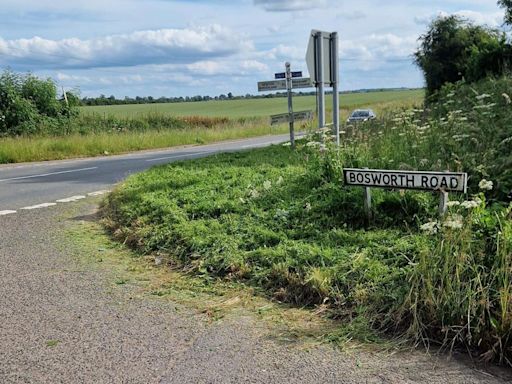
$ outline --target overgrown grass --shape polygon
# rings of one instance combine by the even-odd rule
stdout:
[[[116,154],[132,151],[176,146],[192,144],[204,144],[226,140],[247,138],[273,134],[285,133],[289,130],[285,125],[271,127],[265,124],[250,124],[243,124],[210,128],[170,129],[152,129],[145,131],[136,131],[112,133],[105,132],[82,134],[77,133],[64,136],[47,137],[49,136],[0,139],[0,163],[14,163],[30,161],[37,161]]]
[[[273,298],[303,305],[328,305],[331,315],[355,324],[353,336],[384,332],[405,337],[419,343],[435,343],[447,348],[462,346],[486,359],[512,365],[512,233],[511,210],[502,191],[512,187],[509,177],[502,178],[489,159],[503,135],[511,136],[506,113],[501,114],[509,105],[501,90],[485,93],[481,90],[496,86],[495,81],[472,86],[473,95],[453,108],[443,111],[439,107],[457,104],[446,102],[431,109],[400,112],[391,118],[345,129],[340,151],[327,143],[328,137],[321,133],[294,151],[282,146],[162,166],[130,178],[109,197],[103,209],[106,224],[116,237],[145,253],[165,255],[173,266],[200,276],[235,280],[263,288]],[[410,169],[469,170],[471,179],[469,194],[452,203],[448,214],[442,221],[437,218],[437,197],[434,193],[374,190],[375,221],[365,226],[362,189],[345,187],[340,177],[344,166]],[[496,183],[497,191],[479,191],[479,182],[485,175]],[[469,88],[460,84],[456,89],[446,92],[447,101],[457,99]],[[486,173],[474,172],[473,159],[478,159]],[[480,108],[494,117],[492,124],[480,116]],[[506,161],[511,152],[505,152],[496,161]],[[492,125],[491,135],[478,133]],[[476,143],[471,135],[479,135]]]

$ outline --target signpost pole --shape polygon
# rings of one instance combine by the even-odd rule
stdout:
[[[371,196],[371,189],[368,187],[364,187],[364,208],[366,216],[367,221],[367,225],[370,225],[372,218],[371,203],[372,199]],[[363,169],[368,169],[367,167]]]
[[[286,78],[288,98],[288,104],[289,122],[290,136],[291,148],[295,148],[294,125],[293,105],[292,102],[292,78],[290,65],[289,61],[285,63],[286,71]]]
[[[325,101],[324,78],[324,66],[323,40],[323,36],[322,32],[317,32],[315,35],[315,64],[316,77],[318,93],[318,122],[319,128],[323,128],[325,125]]]
[[[447,204],[449,200],[449,195],[447,194],[449,193],[442,190],[438,193],[440,193],[439,212],[440,217],[444,216],[446,214],[447,208]]]
[[[339,48],[338,40],[338,36],[337,32],[333,32],[330,37],[331,61],[331,70],[333,94],[333,129],[336,136],[336,143],[338,147],[340,144],[339,119],[339,71],[338,52]]]

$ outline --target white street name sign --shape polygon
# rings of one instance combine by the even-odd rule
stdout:
[[[433,172],[411,171],[361,169],[346,168],[343,170],[345,185],[354,185],[368,187],[372,187],[404,189],[428,190],[450,192],[459,192],[466,193],[467,187],[467,173],[445,172]]]
[[[271,125],[286,123],[290,122],[290,114],[286,113],[282,114],[274,115],[271,116]],[[312,111],[299,111],[293,113],[293,119],[294,121],[303,120],[309,120],[313,118],[313,114]]]
[[[283,90],[287,89],[286,84],[286,80],[275,80],[273,81],[264,81],[258,82],[258,90],[259,92],[264,91],[268,91]]]
[[[272,81],[264,81],[258,82],[258,92],[266,91],[287,90],[286,84],[286,80],[274,80]],[[309,88],[314,87],[310,78],[292,78],[292,88]]]
[[[292,88],[296,89],[297,88],[309,88],[314,87],[314,84],[312,82],[311,78],[292,78]]]

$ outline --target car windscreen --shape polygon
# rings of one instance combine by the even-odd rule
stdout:
[[[351,116],[354,117],[368,117],[369,115],[369,111],[354,111]]]

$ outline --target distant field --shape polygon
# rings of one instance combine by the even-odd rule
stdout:
[[[204,116],[237,118],[244,117],[258,117],[287,112],[287,98],[259,99],[249,99],[197,102],[150,104],[142,104],[81,107],[82,113],[94,113],[112,115],[119,117],[134,117],[151,113],[163,113],[178,116],[188,116],[199,115]],[[363,106],[374,107],[378,110],[388,104],[394,105],[399,104],[410,105],[423,101],[424,91],[420,90],[404,90],[343,94],[340,98],[340,106],[343,111]],[[294,100],[294,110],[315,110],[315,96],[296,96]],[[332,97],[327,95],[327,108],[331,110]]]

